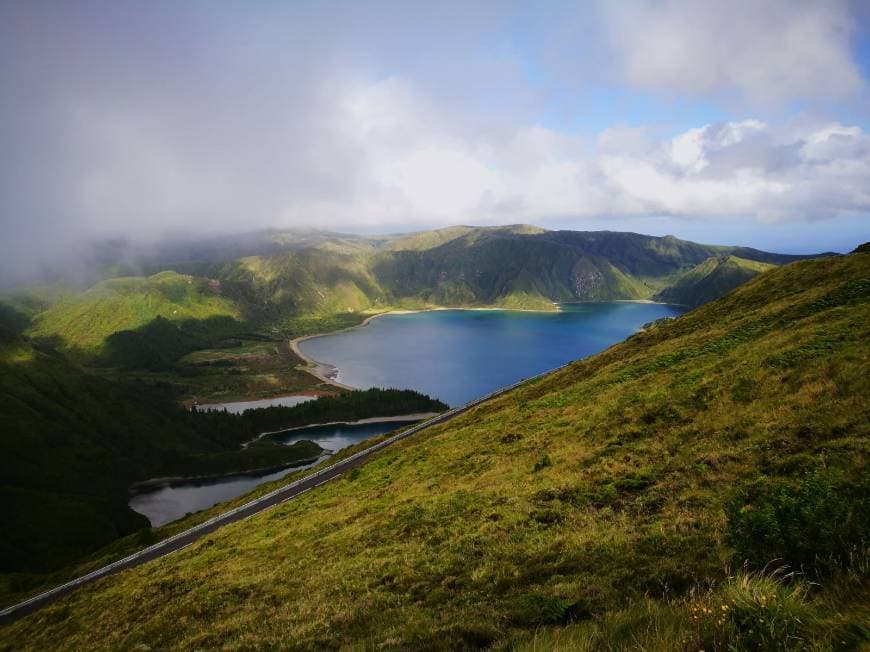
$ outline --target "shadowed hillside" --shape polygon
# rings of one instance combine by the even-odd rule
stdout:
[[[732,255],[727,256],[711,257],[681,276],[673,285],[655,294],[654,299],[662,302],[679,304],[694,308],[713,300],[761,273],[772,268],[773,264],[743,259]]]
[[[307,441],[295,446],[274,445],[265,440],[242,450],[241,445],[266,430],[311,423],[331,411],[351,419],[443,410],[446,406],[414,392],[375,390],[334,396],[325,406],[314,400],[299,409],[281,407],[249,411],[244,416],[219,412],[190,412],[179,405],[176,391],[167,384],[106,377],[87,372],[56,350],[17,334],[10,325],[20,324],[20,318],[5,318],[0,327],[0,493],[5,506],[0,521],[0,573],[57,569],[117,538],[148,526],[147,520],[127,507],[129,485],[153,477],[210,475],[284,466],[319,456],[321,448]]]
[[[127,507],[127,489],[133,481],[159,475],[195,475],[268,467],[316,456],[320,451],[316,446],[237,451],[240,444],[258,434],[253,426],[237,416],[220,413],[192,414],[177,405],[175,395],[167,386],[104,379],[84,372],[57,352],[7,332],[0,333],[0,432],[0,473],[4,506],[0,542],[0,572],[55,569],[118,537],[148,526],[147,520]]]

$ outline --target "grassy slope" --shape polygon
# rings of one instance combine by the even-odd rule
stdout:
[[[691,307],[696,307],[713,300],[753,278],[759,274],[772,268],[773,264],[743,259],[732,255],[717,257],[711,257],[684,274],[672,285],[657,293],[654,298],[659,301],[679,304]]]
[[[422,251],[435,248],[461,237],[482,233],[506,235],[523,235],[543,233],[545,229],[529,225],[520,224],[511,226],[485,227],[456,226],[399,236],[388,239],[381,248],[387,251]]]
[[[285,338],[269,333],[251,333],[262,319],[249,319],[250,308],[242,297],[229,295],[233,283],[210,284],[208,279],[165,271],[149,277],[116,278],[99,283],[85,293],[68,295],[49,304],[34,301],[40,297],[31,292],[9,298],[0,307],[9,313],[6,321],[14,320],[34,338],[45,339],[79,361],[122,371],[122,375],[172,383],[183,398],[205,402],[229,400],[320,389],[313,376],[297,368],[303,363],[289,348]],[[28,309],[35,303],[43,309]]]
[[[238,318],[240,313],[233,303],[208,286],[207,280],[165,271],[149,277],[120,277],[101,282],[82,294],[70,296],[37,315],[29,334],[35,337],[59,337],[65,349],[80,349],[89,353],[99,352],[107,337],[119,331],[137,329],[160,317],[175,322],[186,320],[201,320],[217,317]]]
[[[224,273],[252,305],[267,306],[276,317],[325,316],[330,314],[441,306],[478,306],[553,310],[553,302],[648,298],[711,256],[727,256],[738,249],[695,244],[670,237],[658,238],[628,233],[592,232],[550,232],[523,226],[490,228],[455,227],[388,239],[370,248],[308,250],[248,258]],[[748,249],[739,250],[748,258],[781,263],[797,259]],[[744,277],[722,275],[715,287],[718,296],[736,286]]]
[[[762,275],[721,300],[639,334],[609,350],[485,404],[464,416],[385,452],[357,472],[244,523],[227,527],[181,553],[94,585],[7,628],[2,635],[9,646],[38,648],[155,647],[323,647],[358,642],[377,647],[445,647],[486,643],[536,629],[560,603],[596,616],[594,622],[630,628],[632,619],[617,617],[649,597],[648,612],[671,609],[665,601],[696,584],[719,580],[733,552],[726,541],[723,505],[737,483],[760,476],[790,478],[823,465],[849,482],[867,476],[869,415],[867,366],[870,317],[870,254],[792,264]],[[843,618],[855,617],[855,595],[844,592],[834,610]]]
[[[348,447],[325,459],[310,469],[292,472],[281,479],[260,485],[248,493],[188,515],[159,527],[122,537],[67,566],[54,572],[34,574],[30,573],[18,573],[0,574],[0,608],[12,605],[125,557],[151,544],[179,533],[274,490],[290,482],[366,448],[396,433],[392,432],[382,434]]]
[[[270,256],[245,258],[230,264],[222,271],[222,278],[228,282],[237,296],[266,320],[275,321],[291,316],[304,316],[319,317],[348,312],[357,312],[369,308],[378,298],[381,291],[367,269],[365,253],[344,253],[322,248],[276,254]]]
[[[196,400],[201,403],[218,403],[269,397],[277,394],[301,391],[314,394],[331,393],[335,391],[334,386],[315,384],[316,380],[307,372],[300,368],[305,364],[291,349],[287,340],[273,341],[251,341],[240,340],[227,342],[223,347],[198,350],[182,357],[176,364],[177,373],[166,373],[142,374],[147,376],[177,382],[182,377],[182,398],[189,401]]]
[[[634,281],[604,258],[594,255],[587,255],[575,248],[540,238],[538,234],[531,234],[483,230],[456,237],[442,245],[421,251],[404,251],[384,253],[374,258],[372,271],[390,297],[415,299],[425,304],[444,305],[467,305],[553,309],[553,301],[592,300],[606,300],[616,298],[638,298],[642,292]]]
[[[388,251],[420,251],[430,249],[444,244],[452,240],[475,231],[473,227],[463,226],[455,226],[395,237],[384,243],[383,248]]]

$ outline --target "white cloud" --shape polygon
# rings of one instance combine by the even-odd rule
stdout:
[[[699,220],[744,216],[763,221],[820,219],[870,210],[870,137],[858,127],[827,123],[773,127],[755,119],[701,126],[665,139],[649,128],[612,128],[599,135],[595,148],[586,147],[580,138],[537,126],[522,127],[501,140],[449,128],[438,119],[439,111],[411,87],[396,79],[347,90],[356,99],[332,116],[343,138],[339,146],[355,154],[351,168],[353,192],[328,201],[294,198],[283,213],[289,220],[314,213],[342,226],[450,222],[494,222],[633,215],[676,215]],[[373,115],[359,111],[360,106],[370,107]]]
[[[849,36],[853,28],[847,5],[839,0],[730,0],[726,2],[715,0],[638,0],[633,2],[610,2],[604,4],[612,47],[627,81],[636,86],[661,91],[702,94],[713,92],[736,93],[743,99],[758,104],[780,103],[801,99],[834,101],[862,89],[863,80],[849,50]]]
[[[248,144],[215,134],[216,141],[204,143],[174,125],[134,111],[80,110],[72,130],[87,157],[68,178],[70,209],[84,230],[106,233],[119,215],[119,233],[144,236],[180,224],[208,224],[209,228],[249,228],[259,226],[314,226],[337,229],[372,228],[414,224],[485,223],[670,214],[698,220],[745,216],[763,221],[820,219],[870,210],[870,137],[858,127],[827,123],[774,127],[754,119],[702,126],[665,138],[655,128],[617,127],[603,131],[594,143],[538,125],[521,126],[512,131],[483,132],[398,77],[372,81],[357,78],[342,82],[330,79],[328,91],[314,95],[300,122],[286,132]],[[208,156],[214,150],[226,151],[219,157]]]

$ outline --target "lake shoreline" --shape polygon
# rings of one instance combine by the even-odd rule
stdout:
[[[202,482],[207,482],[237,477],[258,477],[286,469],[311,465],[332,455],[332,451],[321,448],[322,452],[318,456],[283,464],[245,470],[196,476],[172,476],[160,478],[154,478],[134,483],[127,489],[131,497],[149,492],[166,487],[173,487]]]
[[[377,318],[389,315],[404,315],[431,312],[448,311],[483,311],[516,312],[549,314],[562,312],[560,305],[575,305],[587,303],[595,304],[606,303],[631,303],[684,307],[680,305],[655,301],[648,299],[629,300],[585,301],[553,303],[557,310],[516,309],[495,307],[438,307],[415,309],[403,309],[389,310],[367,316],[361,323],[332,331],[301,336],[290,340],[289,345],[291,349],[306,365],[299,368],[312,375],[323,383],[345,390],[351,390],[360,389],[336,381],[339,370],[333,365],[319,361],[304,353],[299,346],[302,342],[313,339],[337,334],[364,327]]]
[[[397,415],[385,417],[372,417],[361,419],[354,421],[339,421],[309,424],[260,433],[257,438],[251,441],[256,441],[269,435],[291,432],[298,430],[302,430],[319,427],[364,425],[378,423],[403,422],[419,422],[439,415],[440,413],[432,412],[427,413],[418,413],[402,415]]]
[[[130,495],[137,495],[166,487],[173,487],[188,484],[248,476],[256,477],[291,468],[313,464],[332,455],[334,451],[322,448],[318,456],[288,463],[256,468],[220,473],[192,476],[171,476],[149,479],[133,483],[128,489]],[[308,429],[318,427],[364,425],[378,423],[390,423],[419,422],[436,416],[440,413],[419,413],[381,417],[371,417],[354,421],[341,421],[309,424],[273,431],[263,432],[255,438],[243,444],[243,448],[269,435]]]
[[[406,387],[438,398],[451,405],[459,405],[523,377],[596,353],[636,333],[644,324],[662,317],[680,315],[684,310],[680,307],[648,300],[562,302],[559,312],[539,311],[515,311],[498,308],[479,308],[388,311],[368,316],[360,325],[371,325],[370,329],[313,335],[297,339],[296,344],[305,358],[318,364],[325,360],[331,365],[329,379],[358,387]],[[374,318],[392,313],[418,313],[375,322]]]
[[[260,396],[235,398],[218,402],[203,403],[192,400],[187,400],[182,403],[188,410],[195,406],[197,409],[221,411],[218,406],[224,406],[230,404],[266,401],[285,398],[304,397],[314,399],[328,395],[321,391],[314,389],[305,389],[292,392],[287,392],[266,396]]]
[[[308,340],[332,335],[364,327],[377,318],[389,315],[402,315],[443,311],[490,311],[513,312],[546,313],[559,312],[558,304],[554,303],[557,307],[556,311],[525,309],[516,309],[493,307],[439,307],[415,309],[398,309],[381,312],[367,316],[361,323],[336,330],[302,336],[289,340],[290,349],[307,365],[301,368],[322,382],[344,390],[354,390],[359,389],[339,382],[334,379],[339,370],[333,365],[319,361],[302,352],[299,344]]]

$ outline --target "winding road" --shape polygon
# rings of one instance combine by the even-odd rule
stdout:
[[[512,390],[519,386],[568,366],[570,362],[557,368],[520,381],[415,425],[385,440],[260,497],[114,562],[68,582],[0,611],[0,624],[8,624],[25,616],[91,582],[181,550],[206,535],[228,524],[248,518],[314,489],[342,475],[347,471],[363,464],[374,454],[408,437],[439,424],[467,411],[488,400]]]

